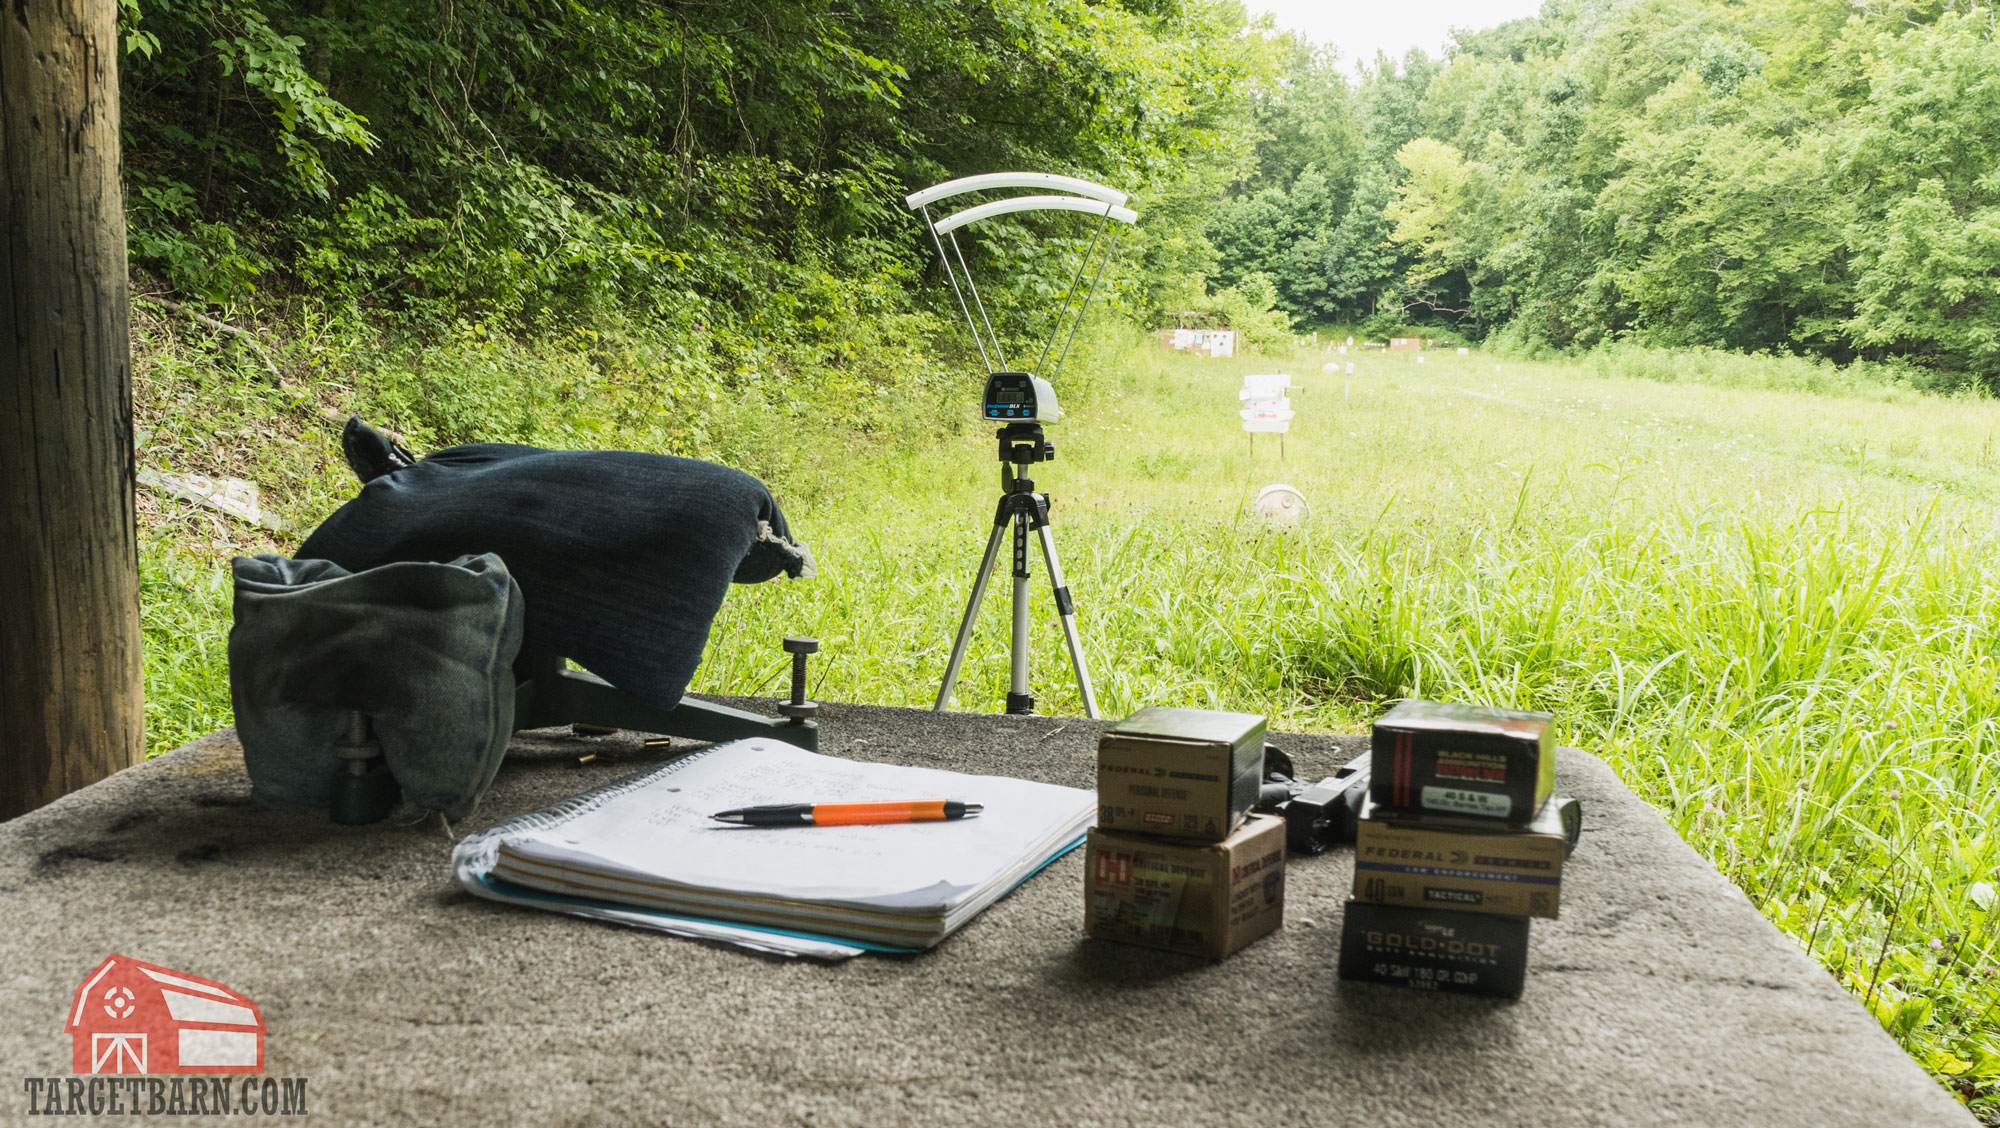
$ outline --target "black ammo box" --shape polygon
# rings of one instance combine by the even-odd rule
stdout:
[[[1415,989],[1514,998],[1521,994],[1525,980],[1529,931],[1528,919],[1447,909],[1397,907],[1350,899],[1345,908],[1338,968],[1339,978]]]
[[[1407,699],[1374,723],[1371,750],[1370,801],[1382,809],[1488,819],[1523,825],[1533,819],[1554,788],[1553,714]]]

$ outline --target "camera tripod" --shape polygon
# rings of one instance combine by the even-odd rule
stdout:
[[[1024,471],[1032,464],[1053,459],[1055,451],[1040,425],[1032,422],[1007,424],[997,432],[1002,486],[992,528],[957,635],[934,709],[945,711],[959,675],[985,593],[995,568],[1004,537],[1012,533],[1011,679],[1004,712],[1016,715],[1034,714],[1035,701],[1030,682],[1030,580],[1028,538],[1031,529],[1038,539],[1065,637],[1065,643],[1087,716],[1095,720],[1100,716],[1075,623],[1074,602],[1063,575],[1050,524],[1050,497],[1037,491]]]

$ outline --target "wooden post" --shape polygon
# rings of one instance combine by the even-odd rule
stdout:
[[[0,14],[0,408],[0,819],[21,814],[144,758],[128,321],[127,256],[121,182],[115,0],[34,0],[7,4]]]

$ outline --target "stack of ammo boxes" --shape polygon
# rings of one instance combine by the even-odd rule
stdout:
[[[1267,719],[1256,715],[1150,706],[1105,730],[1100,739],[1098,758],[1099,815],[1087,844],[1085,930],[1091,937],[1221,959],[1282,925],[1286,830],[1282,818],[1249,814],[1262,780]]]
[[[1376,722],[1373,730],[1369,794],[1357,824],[1354,891],[1345,911],[1339,968],[1341,978],[1434,990],[1514,997],[1524,988],[1530,917],[1556,918],[1564,860],[1580,832],[1580,808],[1575,800],[1553,796],[1552,714],[1411,700],[1402,702]]]

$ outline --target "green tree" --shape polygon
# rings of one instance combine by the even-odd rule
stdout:
[[[1404,299],[1436,308],[1440,306],[1438,282],[1448,274],[1466,267],[1477,254],[1464,229],[1470,217],[1468,194],[1474,179],[1457,147],[1426,137],[1418,137],[1405,144],[1394,156],[1405,175],[1398,196],[1385,207],[1384,217],[1394,226],[1388,237],[1412,258],[1403,279]]]
[[[2000,46],[1991,9],[1964,14],[1947,13],[1934,25],[1885,42],[1872,72],[1868,101],[1859,110],[1843,156],[1845,179],[1859,196],[1858,213],[1847,234],[1854,258],[1856,310],[1843,326],[1863,349],[1913,356],[1929,364],[2000,383],[2000,206]]]
[[[1237,128],[1246,91],[1271,55],[1225,0],[937,4],[924,0],[750,0],[744,4],[663,6],[643,0],[573,0],[556,6],[465,0],[440,8],[393,0],[139,0],[126,82],[137,257],[185,292],[227,301],[260,284],[307,291],[377,322],[399,318],[420,326],[488,317],[529,328],[615,315],[751,343],[787,326],[831,325],[866,302],[897,304],[928,263],[900,196],[944,176],[1014,167],[1077,173],[1145,193],[1184,194],[1193,169],[1242,166],[1250,144]],[[1045,250],[1006,260],[998,300],[1045,318],[1048,293],[1078,250],[1060,219],[1030,218],[992,232],[1049,236]],[[1181,249],[1142,234],[1123,268],[1165,270],[1184,265]],[[1005,254],[1000,237],[970,248],[977,257]]]

